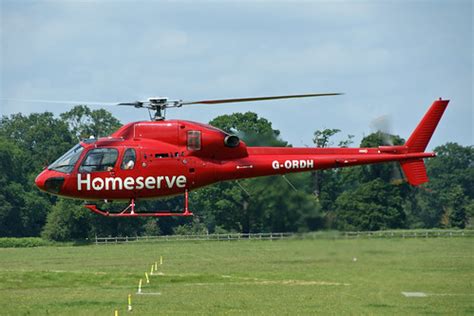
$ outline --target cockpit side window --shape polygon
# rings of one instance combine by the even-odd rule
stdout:
[[[130,170],[134,168],[136,160],[136,153],[134,149],[130,148],[127,148],[123,156],[121,165],[121,169],[126,170]]]
[[[90,172],[105,171],[109,171],[113,169],[117,160],[118,154],[117,149],[109,148],[96,148],[88,152],[86,157],[83,161],[79,169],[79,172]]]
[[[187,131],[187,149],[189,150],[196,151],[201,149],[201,131]]]
[[[49,170],[54,170],[60,172],[69,173],[73,170],[75,165],[81,154],[84,148],[81,144],[77,144],[62,156],[59,158],[48,167]]]

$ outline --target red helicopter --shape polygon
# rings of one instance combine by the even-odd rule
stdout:
[[[187,102],[165,98],[150,98],[146,101],[119,104],[156,111],[152,121],[143,121],[126,124],[108,137],[84,140],[72,148],[38,175],[35,182],[39,189],[56,195],[87,200],[127,200],[130,204],[119,213],[101,210],[94,204],[84,205],[90,210],[101,215],[123,217],[154,216],[188,216],[193,215],[188,208],[188,192],[216,182],[290,173],[395,161],[399,161],[408,183],[415,186],[429,181],[423,159],[434,157],[434,153],[424,152],[431,137],[450,100],[440,99],[434,102],[403,146],[380,146],[376,148],[302,148],[280,147],[249,147],[238,137],[206,124],[181,120],[165,120],[164,111],[169,108],[195,104],[213,104],[339,95],[339,93],[310,94],[214,100]],[[135,211],[135,201],[139,199],[149,199],[184,194],[184,210],[179,213],[166,211],[140,212]]]

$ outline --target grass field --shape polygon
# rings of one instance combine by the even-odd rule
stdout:
[[[175,314],[427,314],[474,314],[474,240],[470,238],[430,238],[424,239],[298,240],[215,242],[168,242],[68,247],[12,248],[0,249],[0,315],[113,315],[116,308],[122,316],[127,314],[127,294],[132,293],[133,314],[140,315]],[[142,292],[155,294],[136,295],[138,281],[161,254],[165,260],[159,268],[163,275],[150,277],[150,284],[144,284]],[[400,292],[425,292],[427,297],[405,297]]]

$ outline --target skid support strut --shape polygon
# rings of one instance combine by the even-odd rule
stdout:
[[[131,198],[128,206],[118,213],[111,213],[111,212],[99,209],[96,204],[87,204],[84,206],[91,211],[100,215],[114,217],[156,217],[179,216],[193,216],[193,213],[189,211],[188,206],[188,191],[186,188],[185,192],[184,207],[183,213],[179,213],[166,211],[159,211],[142,213],[140,212],[135,212],[135,199]]]

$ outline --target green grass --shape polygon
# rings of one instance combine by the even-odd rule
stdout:
[[[298,240],[218,242],[178,242],[136,243],[101,246],[19,248],[0,249],[0,315],[113,315],[114,309],[119,309],[120,315],[126,315],[127,295],[133,293],[133,315],[184,314],[316,314],[474,314],[474,242],[472,238],[429,238],[423,239]],[[143,293],[161,293],[161,295],[135,295],[139,280],[161,254],[165,263],[158,268],[164,275],[150,277],[151,283],[143,285]],[[424,298],[406,298],[401,291],[434,294]]]

